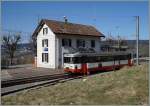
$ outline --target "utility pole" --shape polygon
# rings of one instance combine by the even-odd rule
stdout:
[[[136,20],[136,65],[139,65],[139,16],[135,16]]]

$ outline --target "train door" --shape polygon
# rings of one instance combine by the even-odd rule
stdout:
[[[120,55],[117,55],[116,59],[118,62],[118,69],[120,69]]]
[[[116,66],[115,63],[115,57],[113,60],[113,69],[114,71]]]
[[[87,72],[87,64],[86,63],[82,63],[81,68],[82,66],[82,71],[85,75]]]
[[[118,55],[114,55],[116,56],[113,56],[114,62],[113,68],[114,70],[119,69],[120,62],[118,58]]]
[[[81,60],[81,69],[83,74],[87,74],[88,69],[87,68],[87,61],[86,63],[87,58],[88,57],[85,56],[81,57],[82,62]]]
[[[128,65],[131,66],[132,66],[132,58],[131,60],[132,56],[130,53],[128,56]]]

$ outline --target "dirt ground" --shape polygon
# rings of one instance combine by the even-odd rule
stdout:
[[[2,80],[7,80],[19,78],[23,78],[36,76],[47,75],[59,73],[63,73],[63,69],[55,69],[43,68],[39,68],[35,67],[31,64],[27,64],[23,65],[19,65],[13,66],[8,69],[3,69],[1,72],[1,80],[4,81]]]

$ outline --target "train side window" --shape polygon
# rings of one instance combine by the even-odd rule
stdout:
[[[87,63],[92,63],[93,61],[93,57],[88,57],[87,59]]]
[[[131,59],[131,54],[128,54],[128,58]]]
[[[100,57],[96,56],[96,62],[100,62]]]
[[[102,56],[101,59],[101,61],[108,61],[107,57],[106,56]]]
[[[89,58],[85,57],[85,62],[89,63],[98,62],[98,60],[96,56],[91,57],[93,56],[89,57],[87,57]]]
[[[100,57],[96,56],[94,58],[95,62],[100,62]]]
[[[120,57],[120,55],[116,55],[115,57],[114,55],[114,60],[120,60],[121,55]]]
[[[108,56],[108,61],[113,61],[114,59],[114,57],[112,56]]]
[[[112,56],[101,56],[101,61],[113,61],[114,59],[114,57]]]
[[[81,63],[81,58],[79,57],[73,57],[72,60],[73,63]]]
[[[127,55],[122,55],[121,57],[120,55],[120,60],[126,60],[127,59]]]
[[[119,58],[121,60],[126,60],[127,59],[127,55],[120,55]]]
[[[88,62],[88,58],[86,56],[82,56],[81,59],[82,64],[83,63],[87,63]]]

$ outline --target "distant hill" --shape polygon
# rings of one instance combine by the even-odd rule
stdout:
[[[130,46],[131,47],[136,46],[136,40],[126,40],[129,47]],[[139,40],[139,45],[149,45],[149,40]]]
[[[22,44],[18,44],[18,45],[17,49],[18,47],[16,54],[18,54],[19,53],[20,55],[20,52],[24,54],[28,53],[32,51],[30,43],[24,43]],[[5,50],[5,49],[4,45],[1,45],[1,53],[2,57],[4,55],[6,55]]]
[[[144,43],[148,44],[149,42],[149,40],[139,40],[139,43]],[[136,42],[136,40],[126,40],[127,42],[132,44]]]
[[[25,48],[30,48],[30,43],[21,43],[23,44],[18,44],[18,49]],[[1,49],[4,49],[4,45],[1,45]]]

